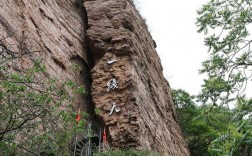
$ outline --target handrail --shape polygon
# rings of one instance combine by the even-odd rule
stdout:
[[[85,154],[85,156],[91,156],[92,150],[92,139],[95,139],[93,138],[98,137],[99,144],[98,142],[97,146],[99,146],[99,151],[101,150],[102,132],[102,128],[99,124],[94,122],[90,122],[85,126],[84,131],[81,135],[76,134],[74,135],[75,139],[74,145],[70,146],[75,148],[73,149],[74,155],[74,156],[78,153],[79,154]],[[78,152],[76,148],[80,148],[81,145],[81,148]]]

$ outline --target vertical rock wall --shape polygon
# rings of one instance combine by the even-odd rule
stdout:
[[[91,79],[89,71],[91,67],[87,52],[85,46],[84,36],[85,28],[83,17],[85,13],[75,5],[75,0],[0,0],[0,39],[9,49],[17,51],[16,47],[23,41],[31,51],[39,51],[39,57],[44,59],[44,62],[47,70],[44,74],[45,77],[50,76],[55,77],[60,81],[72,80],[78,84],[83,85],[88,89],[90,88]],[[83,97],[79,97],[74,105],[75,108],[81,107],[83,109],[87,109],[87,106],[91,101]],[[17,66],[27,66],[28,60],[20,60]],[[77,71],[72,68],[77,64],[81,67],[81,71]],[[1,39],[6,38],[5,40],[1,40]]]
[[[147,29],[145,22],[140,16],[131,0],[87,0],[84,4],[88,18],[88,26],[87,33],[88,43],[92,51],[95,65],[92,71],[92,97],[96,107],[100,109],[102,118],[110,136],[109,141],[112,148],[130,148],[154,150],[166,156],[183,156],[190,155],[181,134],[180,128],[176,122],[174,108],[171,98],[171,91],[169,85],[163,76],[160,60],[155,49],[155,44]],[[108,92],[108,82],[113,79],[118,83],[118,88],[111,88]],[[116,104],[116,108],[120,112],[113,111],[111,115],[112,103]],[[109,61],[116,61],[112,63]]]
[[[64,82],[68,79],[85,86],[89,93],[92,91],[92,97],[96,107],[101,109],[101,116],[108,131],[110,145],[114,148],[132,148],[153,150],[158,151],[162,154],[168,156],[190,155],[183,140],[179,127],[175,121],[173,104],[172,104],[169,86],[162,74],[162,69],[159,58],[155,50],[155,46],[153,41],[142,18],[140,17],[131,0],[94,0],[90,1],[86,0],[84,4],[88,17],[88,21],[85,20],[85,12],[74,4],[80,0],[1,0],[0,7],[0,39],[10,36],[2,41],[10,49],[24,41],[26,45],[36,51],[41,51],[41,55],[45,56],[44,60],[47,70],[44,76],[53,76]],[[74,108],[81,106],[83,110],[93,109],[90,99],[79,97],[76,101]],[[118,83],[118,88],[107,91],[107,82],[114,78]],[[116,103],[116,109],[120,109],[119,113],[114,110],[110,116],[109,114],[113,103]],[[82,71],[74,71],[73,68],[76,62],[80,65]],[[17,64],[25,67],[27,62],[24,59]],[[88,52],[88,46],[92,51],[93,60],[90,58]],[[93,83],[91,89],[90,86],[91,81],[90,72],[91,67]],[[85,25],[87,26],[87,42],[85,39],[85,34],[86,30]],[[106,62],[116,60],[116,62],[109,64]],[[94,61],[95,67],[92,66],[92,61]]]

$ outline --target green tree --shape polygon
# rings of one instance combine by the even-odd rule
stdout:
[[[208,78],[204,80],[204,83],[202,87],[202,91],[198,98],[205,104],[209,102],[210,106],[209,113],[214,112],[221,107],[227,108],[227,112],[229,119],[227,122],[225,131],[219,134],[219,135],[211,144],[209,151],[214,155],[235,155],[239,156],[242,155],[247,156],[251,155],[251,141],[248,139],[251,138],[250,126],[251,124],[249,114],[251,114],[250,104],[250,100],[244,100],[244,92],[250,83],[251,76],[252,62],[251,46],[252,40],[249,30],[251,28],[252,14],[251,1],[247,0],[211,0],[198,11],[197,25],[199,29],[198,32],[202,32],[206,35],[205,40],[205,44],[209,49],[210,58],[203,62],[201,71],[199,72],[207,74]],[[230,104],[233,104],[238,103],[234,109],[230,109]],[[246,110],[240,109],[245,107]]]
[[[83,120],[79,125],[75,125],[74,118],[75,113],[72,108],[72,101],[73,97],[66,92],[66,88],[72,89],[74,93],[84,95],[85,91],[83,87],[78,87],[75,83],[68,81],[59,84],[55,78],[46,78],[43,74],[46,69],[36,53],[40,51],[31,51],[25,44],[21,43],[18,45],[19,51],[11,51],[4,43],[3,45],[3,38],[0,42],[0,123],[0,155],[11,155],[15,154],[22,155],[69,155],[68,143],[76,131],[80,131],[83,125]],[[24,58],[30,60],[30,66],[26,68],[19,66],[19,62],[23,61]]]
[[[224,155],[237,156],[250,156],[252,153],[251,154],[252,146],[252,124],[251,107],[252,103],[251,99],[247,101],[244,97],[241,97],[237,98],[236,106],[235,108],[231,110],[230,116],[230,120],[226,124],[225,122],[226,128],[224,132],[218,134],[220,135],[214,139],[209,147],[209,151],[212,155],[216,155],[220,156]]]
[[[220,104],[229,103],[231,101],[230,95],[234,93],[241,94],[246,88],[247,80],[249,80],[251,76],[251,68],[252,62],[251,45],[252,39],[248,31],[251,25],[252,19],[251,1],[245,0],[211,0],[201,8],[198,12],[197,25],[199,29],[198,32],[204,32],[206,36],[205,39],[205,45],[209,47],[210,57],[209,59],[203,62],[203,68],[201,69],[201,73],[206,73],[208,77],[203,86],[203,96],[201,96],[205,101],[210,100],[215,104]]]
[[[174,88],[172,91],[172,97],[173,101],[176,111],[179,124],[184,134],[185,134],[191,130],[189,129],[193,127],[190,126],[190,122],[192,122],[193,118],[197,117],[198,113],[199,113],[193,100],[194,97],[190,95],[190,94],[185,91],[181,89],[175,90]]]
[[[196,106],[193,101],[193,97],[183,90],[179,89],[180,90],[173,90],[173,99],[177,112],[179,123],[181,127],[182,131],[192,155],[195,156],[208,156],[212,155],[221,156],[225,155],[240,156],[247,156],[251,155],[252,146],[252,135],[252,115],[251,111],[252,107],[252,99],[248,100],[244,97],[237,98],[235,108],[230,110],[228,107],[214,106],[214,108],[212,104],[204,104],[200,106]]]
[[[209,106],[197,106],[194,101],[194,96],[192,96],[188,93],[185,91],[181,89],[175,90],[173,88],[172,92],[172,96],[173,100],[176,110],[178,118],[178,121],[182,131],[191,153],[194,156],[209,156],[208,148],[212,140],[213,140],[217,137],[217,133],[218,133],[214,128],[218,129],[218,130],[222,129],[223,124],[217,125],[207,122],[207,118],[205,118],[207,110],[208,110]],[[208,118],[212,118],[212,115],[208,114]]]

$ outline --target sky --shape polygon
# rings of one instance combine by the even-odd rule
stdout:
[[[199,94],[200,90],[201,84],[203,84],[204,75],[199,75],[199,69],[201,68],[201,64],[208,56],[207,52],[207,48],[204,44],[204,38],[203,34],[197,33],[197,28],[195,22],[196,22],[197,12],[196,12],[201,6],[207,2],[207,0],[172,0],[135,0],[136,5],[142,16],[146,19],[149,30],[154,40],[156,41],[157,47],[156,49],[161,59],[162,64],[163,68],[163,73],[166,79],[169,81],[171,88],[176,89],[183,89],[193,95]]]

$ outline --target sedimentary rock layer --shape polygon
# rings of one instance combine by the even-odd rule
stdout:
[[[148,31],[145,23],[135,8],[131,0],[98,0],[86,1],[84,4],[86,11],[83,10],[81,0],[2,0],[0,4],[0,40],[9,48],[15,51],[21,42],[28,48],[35,51],[40,51],[39,56],[43,59],[47,69],[43,76],[50,76],[55,77],[60,81],[71,80],[81,85],[85,86],[88,93],[92,93],[93,100],[97,108],[102,109],[100,114],[109,135],[109,143],[112,148],[132,148],[157,151],[166,156],[180,156],[189,155],[186,145],[183,139],[178,125],[175,120],[175,113],[171,98],[169,85],[163,76],[160,60],[155,50],[155,43],[152,39]],[[79,97],[74,104],[74,108],[79,109],[93,111],[93,107],[92,100],[84,97]],[[118,84],[118,88],[112,88],[108,91],[107,83],[111,80],[115,80]],[[27,66],[29,63],[28,58],[18,62],[18,66]],[[115,110],[109,115],[114,102],[116,105]],[[91,87],[90,69],[91,69],[93,82]],[[82,70],[76,70],[76,63]],[[87,51],[92,50],[92,55]],[[86,19],[86,12],[88,19]]]
[[[171,98],[171,91],[168,83],[163,76],[160,60],[155,49],[155,43],[148,31],[146,24],[139,14],[131,0],[97,0],[87,1],[84,4],[87,13],[88,23],[87,33],[88,43],[93,54],[94,64],[92,71],[92,97],[96,107],[101,110],[100,116],[102,117],[110,137],[109,141],[111,148],[131,148],[153,150],[157,151],[166,156],[184,156],[190,154],[182,137],[180,129],[176,121],[174,107]],[[116,82],[115,86],[109,87],[111,80]],[[113,103],[117,104],[113,111]]]
[[[34,51],[39,51],[39,53],[33,53],[45,62],[46,69],[45,76],[55,77],[62,82],[68,80],[74,81],[78,84],[83,85],[88,89],[91,82],[89,71],[90,65],[87,52],[85,47],[84,34],[85,33],[84,12],[75,5],[75,0],[1,0],[0,5],[0,40],[10,49],[14,51],[18,51],[16,47],[22,43],[24,43],[29,50]],[[83,97],[79,97],[74,104],[75,108],[81,107],[83,110],[88,108],[84,106],[89,104],[88,100]],[[25,59],[18,62],[18,66],[28,66],[29,59]],[[77,64],[81,70],[75,70],[74,68]]]

